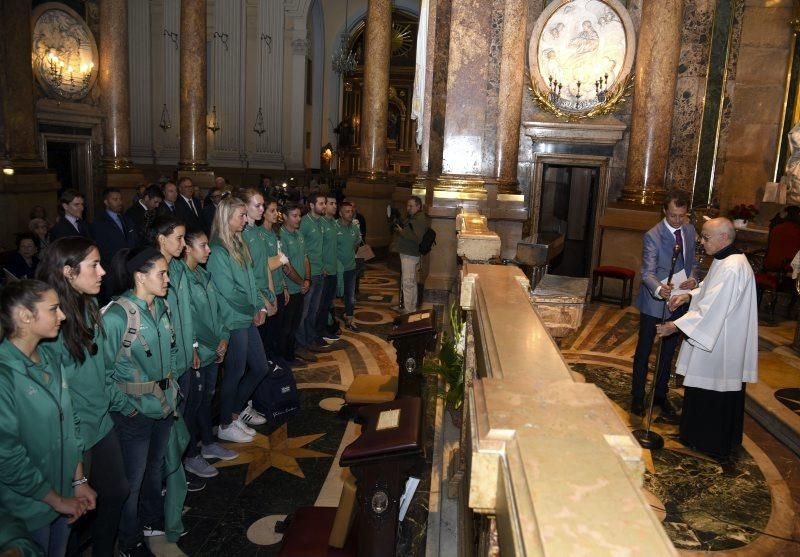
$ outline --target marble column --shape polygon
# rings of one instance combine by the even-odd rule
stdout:
[[[207,167],[206,85],[206,0],[181,0],[180,17],[180,143],[179,170],[203,170]]]
[[[360,139],[359,172],[375,179],[386,174],[386,142],[388,111],[389,67],[391,51],[391,0],[369,0],[367,13],[365,55],[364,85],[360,118],[361,135]]]
[[[43,166],[37,149],[36,124],[34,104],[34,80],[31,61],[31,2],[27,0],[4,0],[0,5],[0,29],[2,33],[0,52],[3,62],[0,68],[4,78],[0,81],[0,105],[2,112],[4,135],[5,156],[14,167]]]
[[[120,169],[133,167],[130,158],[130,113],[127,2],[123,0],[102,0],[100,4],[100,43],[98,80],[101,93],[101,104],[105,118],[103,142],[104,161],[107,168]]]
[[[522,69],[525,65],[525,45],[526,27],[523,22],[527,21],[528,0],[506,0],[505,5],[502,41],[498,107],[497,131],[495,161],[495,178],[498,183],[498,191],[517,193],[517,169],[519,145],[524,73]]]
[[[622,195],[623,202],[644,206],[651,206],[659,203],[664,192],[666,171],[668,161],[674,101],[680,52],[681,29],[683,22],[683,0],[644,1],[635,68],[635,85],[625,186]]]

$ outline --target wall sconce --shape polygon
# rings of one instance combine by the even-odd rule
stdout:
[[[352,117],[352,125],[354,128],[359,126],[360,124],[360,117],[358,114],[354,114]]]
[[[7,176],[13,176],[15,172],[14,168],[8,167],[4,167],[3,170],[3,174]]]
[[[216,106],[214,105],[211,112],[207,118],[207,128],[215,134],[220,128],[220,127],[216,111]]]

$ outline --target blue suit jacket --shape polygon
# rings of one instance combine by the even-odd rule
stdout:
[[[661,283],[660,279],[665,279],[669,274],[675,242],[675,236],[670,232],[663,219],[645,234],[643,241],[643,247],[642,266],[640,272],[641,284],[635,305],[641,313],[660,318],[664,305],[664,300],[656,297],[654,293]],[[697,279],[697,268],[695,257],[696,232],[693,226],[689,224],[683,224],[681,229],[685,251],[683,252],[686,275]],[[680,265],[676,263],[675,274],[680,270]],[[666,316],[671,317],[671,312],[667,310]]]
[[[111,260],[116,253],[124,248],[132,248],[138,245],[139,240],[135,224],[130,218],[125,215],[120,215],[121,220],[126,229],[125,235],[117,225],[104,210],[91,225],[91,230],[100,251],[102,265],[108,270]]]

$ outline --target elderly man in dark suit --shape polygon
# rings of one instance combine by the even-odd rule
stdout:
[[[682,316],[687,310],[687,304],[670,311],[665,305],[674,289],[693,289],[698,285],[695,255],[696,232],[693,226],[685,221],[689,208],[689,198],[686,192],[675,190],[668,193],[663,205],[664,218],[644,235],[644,241],[641,274],[641,284],[635,306],[640,310],[639,335],[633,365],[631,413],[642,416],[644,413],[644,398],[649,358],[656,334],[656,327],[664,314],[668,320],[674,320]],[[680,342],[680,333],[662,339],[661,356],[657,373],[658,380],[655,387],[654,404],[661,407],[662,414],[674,415],[675,411],[667,398],[669,373],[674,352]],[[679,284],[668,283],[673,254],[677,252],[674,274],[684,270],[687,278]]]
[[[59,238],[73,236],[82,236],[88,239],[92,239],[89,228],[83,218],[85,203],[83,195],[75,189],[67,189],[62,194],[60,198],[60,210],[61,216],[50,232],[51,242]]]
[[[134,224],[138,238],[143,239],[145,235],[145,229],[147,225],[156,215],[163,200],[163,194],[159,184],[150,184],[143,192],[141,199],[136,200],[132,206],[125,212],[125,216]]]
[[[195,189],[191,179],[185,177],[179,180],[178,187],[179,195],[176,201],[177,217],[183,221],[186,225],[187,230],[203,230],[201,216],[202,206],[199,199],[194,196]]]

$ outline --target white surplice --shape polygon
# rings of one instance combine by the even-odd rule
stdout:
[[[721,392],[741,390],[743,382],[756,383],[758,375],[758,331],[757,298],[753,272],[745,256],[735,253],[722,259],[714,260],[704,281],[694,290],[688,312],[673,323],[687,335],[681,347],[675,372],[685,376],[683,385]]]

